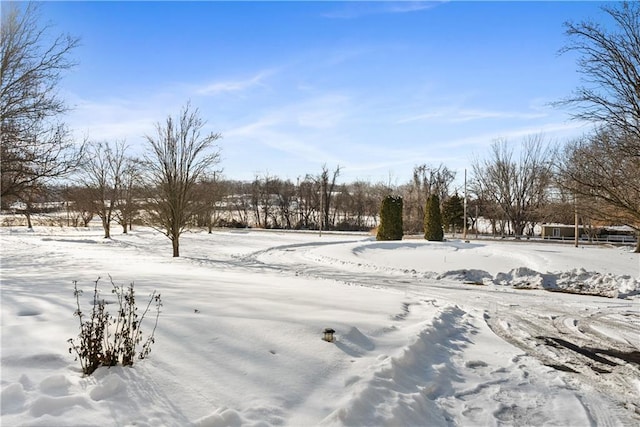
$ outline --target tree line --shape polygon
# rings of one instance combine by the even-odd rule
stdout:
[[[135,223],[149,224],[164,233],[172,242],[174,256],[179,256],[179,237],[188,227],[249,226],[272,228],[334,230],[367,230],[378,226],[382,201],[390,194],[402,199],[402,232],[419,234],[425,230],[425,216],[435,217],[434,200],[445,231],[477,231],[480,217],[489,222],[492,233],[519,236],[532,234],[534,226],[543,222],[579,223],[600,222],[629,225],[640,231],[640,32],[640,4],[626,2],[602,7],[604,14],[614,20],[615,26],[609,30],[594,22],[565,23],[568,42],[563,52],[578,52],[578,71],[584,76],[583,85],[557,105],[574,107],[570,115],[593,123],[593,131],[557,147],[541,135],[531,135],[518,142],[495,140],[484,157],[471,160],[469,185],[453,187],[457,175],[445,165],[415,165],[409,182],[399,185],[363,182],[339,183],[341,168],[326,166],[293,182],[264,172],[247,183],[225,178],[220,169],[219,133],[203,133],[206,123],[198,109],[187,103],[179,113],[155,124],[155,132],[145,136],[145,154],[135,158],[125,141],[74,141],[61,118],[67,108],[55,90],[63,73],[75,66],[70,57],[79,40],[68,35],[50,36],[51,27],[39,25],[37,4],[3,6],[1,37],[0,126],[2,171],[1,200],[3,209],[19,204],[30,225],[30,214],[43,207],[48,199],[63,200],[75,224],[86,224],[98,216],[108,238],[113,220],[126,232]]]

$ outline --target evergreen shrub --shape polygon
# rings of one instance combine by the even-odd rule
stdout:
[[[431,241],[444,241],[444,234],[442,222],[442,216],[440,206],[440,200],[437,194],[432,194],[427,200],[425,209],[424,226],[425,239]]]
[[[403,199],[399,196],[388,195],[383,199],[380,210],[380,223],[376,237],[377,241],[402,240],[403,234]]]

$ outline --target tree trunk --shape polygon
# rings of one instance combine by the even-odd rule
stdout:
[[[110,238],[110,226],[109,222],[104,219],[103,218],[102,225],[103,223],[104,234],[104,238]]]
[[[123,229],[123,234],[127,234],[127,225],[126,221],[123,221],[122,225]]]
[[[173,236],[171,240],[172,240],[173,253],[173,257],[179,257],[179,237],[175,236]]]
[[[636,236],[637,240],[636,248],[634,252],[636,253],[640,253],[640,231],[638,231]]]
[[[29,230],[31,230],[33,229],[32,225],[31,216],[29,209],[28,208],[25,212],[25,214],[27,221],[27,226]]]
[[[513,225],[514,237],[517,239],[522,239],[520,238],[524,235],[525,223],[514,223]]]

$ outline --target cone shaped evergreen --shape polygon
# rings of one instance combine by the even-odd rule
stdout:
[[[377,231],[376,240],[402,240],[403,234],[403,201],[402,197],[389,195],[383,199],[380,210],[380,224]]]
[[[464,199],[456,193],[443,202],[442,215],[444,228],[450,231],[457,232],[464,229]],[[452,226],[454,230],[450,230]]]
[[[425,210],[424,225],[425,239],[431,241],[443,241],[444,235],[442,224],[442,217],[440,207],[440,201],[438,195],[432,194],[427,200]]]

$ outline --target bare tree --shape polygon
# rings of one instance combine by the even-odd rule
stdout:
[[[278,200],[278,191],[280,183],[279,179],[266,172],[261,176],[256,174],[255,178],[251,185],[251,201],[257,226],[264,228],[280,228],[276,211]]]
[[[120,169],[119,190],[119,194],[114,207],[114,217],[118,223],[122,226],[123,234],[132,229],[133,222],[141,207],[138,198],[142,195],[141,181],[143,176],[142,173],[143,164],[139,159],[126,157]]]
[[[276,215],[279,219],[276,221],[284,228],[289,229],[293,228],[294,212],[296,205],[295,201],[296,191],[295,185],[289,180],[276,179],[274,184],[275,188],[276,204]]]
[[[338,213],[338,221],[335,227],[341,231],[365,231],[369,230],[377,225],[377,218],[379,214],[381,200],[390,193],[389,189],[385,186],[384,190],[380,192],[380,186],[375,186],[365,181],[356,181],[349,184],[342,184],[335,196],[334,207],[334,211]]]
[[[92,193],[89,188],[77,186],[79,187],[69,187],[65,192],[65,196],[70,206],[68,207],[70,216],[73,221],[74,226],[78,226],[79,221],[82,221],[83,227],[87,227],[95,214],[95,205],[92,198]]]
[[[78,44],[78,39],[64,34],[51,39],[49,25],[39,25],[37,3],[20,4],[12,2],[3,2],[0,44],[0,154],[2,162],[1,181],[1,197],[9,197],[19,200],[46,186],[50,180],[66,175],[78,165],[80,152],[71,141],[66,127],[57,120],[67,109],[63,101],[57,94],[56,89],[63,73],[73,67],[74,63],[69,58],[70,53]]]
[[[250,200],[245,195],[249,193],[251,185],[243,182],[234,182],[233,185],[228,186],[232,191],[229,195],[230,200],[229,203],[233,206],[237,220],[235,221],[231,220],[232,225],[248,227],[249,225]]]
[[[46,197],[47,188],[41,185],[32,185],[23,190],[19,199],[21,203],[22,208],[16,211],[25,215],[27,222],[27,226],[30,230],[33,228],[32,219],[32,215],[36,209],[34,209],[38,204],[41,201]]]
[[[611,223],[627,224],[640,232],[640,157],[630,156],[618,148],[622,145],[630,145],[633,141],[619,141],[625,138],[635,138],[627,134],[622,134],[611,129],[600,129],[592,135],[573,141],[566,146],[559,160],[559,167],[560,184],[574,195],[580,203],[580,212]],[[636,251],[640,253],[640,234]]]
[[[198,213],[198,226],[206,226],[209,234],[211,234],[214,226],[220,217],[220,211],[219,206],[224,196],[225,186],[217,170],[210,175],[203,177],[198,184],[198,201],[202,204],[202,208]]]
[[[298,185],[298,199],[297,197],[298,220],[299,228],[308,229],[313,227],[320,223],[316,222],[315,217],[316,213],[320,212],[320,193],[316,181],[311,175],[307,175]]]
[[[87,147],[87,156],[81,167],[83,172],[80,179],[84,186],[90,192],[90,196],[94,206],[93,211],[100,217],[104,233],[104,238],[110,238],[110,226],[119,200],[122,194],[123,180],[126,167],[126,144],[122,141],[116,143],[112,146],[105,142],[97,142],[89,143]]]
[[[614,25],[607,27],[591,22],[565,23],[570,41],[563,51],[573,51],[579,53],[578,70],[584,77],[584,85],[576,89],[573,95],[556,104],[575,107],[574,117],[591,121],[600,127],[591,135],[568,144],[565,150],[561,167],[561,184],[572,193],[578,202],[587,206],[581,212],[589,211],[595,217],[609,221],[625,223],[640,230],[640,192],[639,188],[640,172],[640,2],[623,2],[603,6],[602,10],[613,20]],[[640,252],[640,235],[636,251]]]
[[[534,221],[536,211],[545,201],[552,177],[552,164],[553,148],[545,145],[542,137],[538,135],[528,137],[523,140],[518,160],[514,159],[513,148],[509,147],[506,141],[497,141],[492,144],[490,156],[483,161],[476,159],[472,164],[475,180],[475,188],[476,194],[481,194],[499,205],[517,237],[521,236],[528,222]]]
[[[556,104],[574,107],[573,116],[600,124],[605,124],[617,132],[627,133],[631,136],[621,148],[629,155],[640,156],[640,73],[640,2],[622,2],[603,6],[602,10],[613,19],[615,26],[607,27],[594,22],[565,23],[566,33],[569,39],[568,45],[563,48],[561,52],[577,52],[579,56],[577,64],[578,70],[583,76],[584,85],[577,88],[571,96]]]
[[[151,188],[153,192],[150,196],[150,202],[148,213],[151,225],[163,232],[172,241],[173,257],[179,257],[179,239],[186,228],[189,221],[203,206],[197,202],[196,184],[219,162],[219,151],[214,144],[222,135],[215,133],[201,134],[206,123],[200,116],[198,109],[192,109],[188,103],[176,118],[169,116],[164,124],[156,123],[156,136],[146,136],[148,151],[145,156],[147,161]]]
[[[341,169],[338,165],[330,177],[330,174],[327,165],[323,165],[321,174],[318,176],[316,181],[319,186],[321,200],[320,201],[322,214],[321,212],[320,228],[329,229],[334,223],[330,216],[331,210],[332,197],[336,186],[336,181]]]

